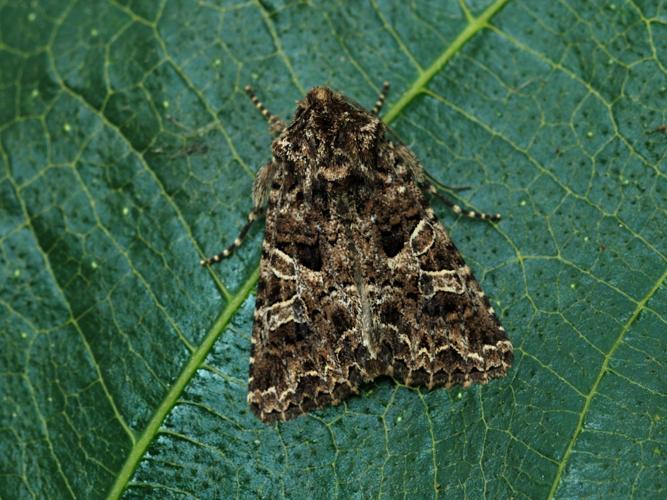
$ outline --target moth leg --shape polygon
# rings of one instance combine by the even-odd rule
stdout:
[[[471,186],[451,186],[444,184],[438,183],[439,186],[446,190],[452,191],[455,192],[459,192],[466,191],[471,189]]]
[[[371,112],[376,115],[378,115],[382,108],[385,101],[386,95],[389,89],[389,82],[385,81],[376,101],[374,106]]]
[[[218,263],[223,259],[231,256],[236,249],[241,246],[243,241],[254,221],[263,215],[264,209],[260,208],[261,209],[254,209],[249,212],[247,217],[247,221],[240,231],[234,242],[221,252],[209,258],[200,260],[201,266],[206,267]]]
[[[437,188],[448,191],[457,192],[465,191],[471,189],[471,186],[466,185],[462,186],[450,186],[443,183],[438,180],[428,172],[422,168],[421,178],[423,178],[422,185],[423,189],[427,188],[429,183],[433,185]]]
[[[232,244],[220,253],[212,257],[200,261],[201,266],[209,266],[219,262],[224,258],[231,256],[236,249],[242,244],[244,238],[255,220],[262,216],[264,212],[264,208],[268,195],[269,188],[277,165],[271,162],[262,167],[256,174],[253,186],[253,208],[249,213],[247,217],[247,221]]]
[[[270,112],[256,96],[253,89],[250,85],[246,85],[244,89],[246,93],[250,98],[255,107],[259,110],[262,115],[268,122],[271,133],[278,134],[287,126],[284,121]]]
[[[501,215],[499,213],[493,214],[489,214],[469,209],[464,209],[459,205],[440,193],[434,184],[426,184],[425,189],[428,193],[436,196],[455,213],[463,215],[470,218],[484,220],[497,221],[501,219]]]
[[[257,172],[253,185],[253,190],[252,194],[255,211],[260,207],[264,206],[268,198],[268,195],[273,177],[277,167],[276,163],[270,162],[265,165]]]

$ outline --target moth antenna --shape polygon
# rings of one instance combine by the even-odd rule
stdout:
[[[218,263],[224,259],[230,257],[236,249],[240,247],[243,241],[254,221],[263,215],[264,209],[253,209],[248,213],[247,220],[232,244],[221,252],[209,258],[200,260],[201,266],[206,267]]]
[[[470,209],[465,209],[445,196],[441,194],[433,184],[427,184],[426,191],[430,194],[434,195],[446,205],[456,214],[464,215],[469,218],[496,222],[501,219],[501,213],[490,214]]]
[[[390,85],[388,81],[385,81],[376,101],[374,106],[371,112],[376,115],[378,115],[382,108]]]
[[[254,92],[254,91],[250,85],[246,85],[244,89],[246,93],[250,98],[252,102],[269,124],[270,131],[275,134],[279,134],[286,126],[285,122],[277,116],[271,113],[257,97]]]

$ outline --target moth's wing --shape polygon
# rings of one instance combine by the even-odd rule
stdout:
[[[373,222],[359,232],[372,236],[366,239],[368,247],[360,253],[365,256],[365,272],[374,282],[369,298],[375,309],[378,349],[383,359],[391,359],[388,373],[408,385],[441,386],[447,387],[458,384],[486,383],[489,379],[503,376],[512,363],[512,346],[485,294],[413,180],[409,173],[401,182],[386,184],[377,188],[376,197],[384,201],[367,206],[367,213],[359,214],[360,219]]]
[[[352,351],[359,329],[360,300],[354,284],[354,276],[345,260],[349,245],[344,235],[340,235],[323,219],[326,209],[316,199],[304,204],[302,188],[283,170],[279,170],[269,197],[253,328],[248,400],[252,410],[262,421],[286,420],[319,407],[337,404],[358,389],[363,380],[369,378],[355,360]]]
[[[511,364],[512,347],[489,302],[413,180],[413,172],[387,170],[387,175],[354,191],[305,200],[302,184],[290,178],[285,168],[278,173],[270,193],[253,331],[248,401],[253,411],[264,421],[284,420],[326,405],[338,403],[359,390],[360,384],[388,374],[410,385],[445,386],[483,382],[503,375]]]

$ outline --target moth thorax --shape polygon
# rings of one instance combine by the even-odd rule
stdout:
[[[358,162],[346,162],[337,164],[318,165],[316,169],[316,174],[318,178],[324,181],[336,183],[361,182],[367,177],[368,173],[366,166]]]

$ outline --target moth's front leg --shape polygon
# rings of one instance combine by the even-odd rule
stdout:
[[[241,246],[246,235],[254,222],[263,215],[267,198],[271,183],[275,170],[275,164],[271,162],[262,167],[256,175],[253,187],[253,209],[247,214],[247,221],[231,245],[221,252],[213,256],[206,259],[202,259],[199,263],[203,266],[209,266],[219,262],[223,259],[231,256],[236,249]]]

